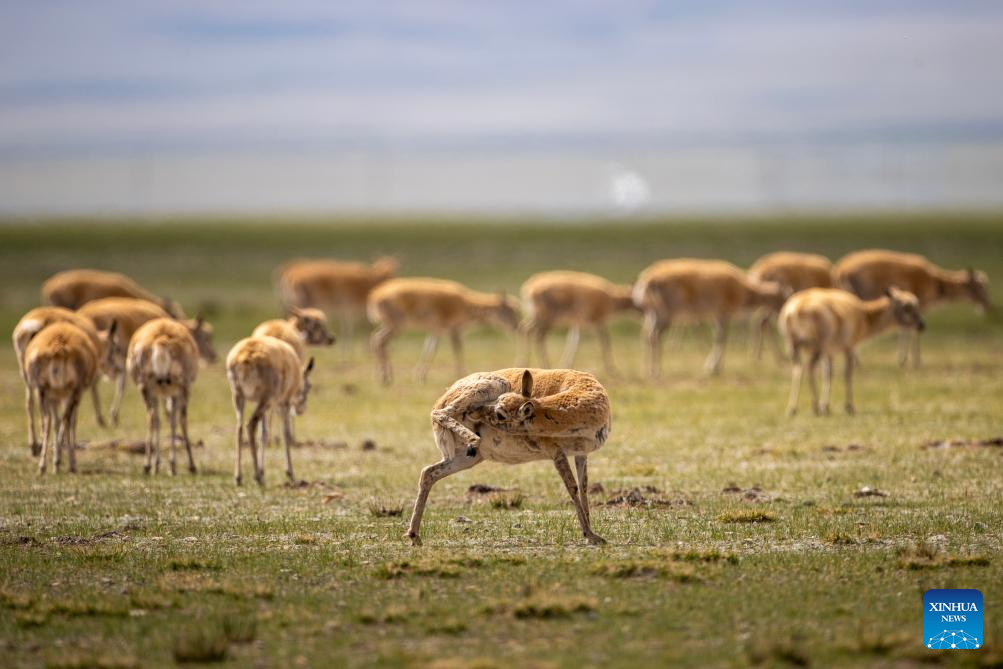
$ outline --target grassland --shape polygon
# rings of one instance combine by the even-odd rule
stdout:
[[[1003,436],[1003,321],[958,304],[930,316],[922,370],[902,372],[894,364],[894,336],[863,348],[855,417],[783,417],[787,368],[749,359],[742,328],[736,328],[719,379],[699,373],[710,338],[697,328],[668,344],[665,380],[656,386],[639,379],[638,325],[628,320],[616,325],[615,346],[624,378],[606,380],[614,405],[613,437],[591,461],[595,528],[611,542],[601,549],[585,547],[558,477],[546,462],[511,468],[487,464],[437,484],[422,528],[426,546],[415,550],[401,539],[420,467],[437,459],[428,424],[428,408],[451,379],[451,361],[442,353],[426,386],[409,385],[407,371],[419,354],[420,336],[404,337],[392,349],[401,384],[382,390],[360,345],[346,363],[336,350],[319,351],[315,393],[296,431],[308,444],[293,454],[302,487],[283,487],[280,449],[268,448],[268,487],[235,489],[232,482],[232,408],[220,365],[203,369],[191,405],[199,475],[143,477],[140,457],[108,441],[138,439],[145,428],[137,394],[130,388],[120,428],[100,432],[88,405],[81,411],[81,474],[38,477],[23,440],[22,391],[9,343],[0,355],[0,663],[5,667],[152,667],[215,660],[226,666],[559,666],[1000,666],[1003,662],[1003,447],[962,444]],[[835,256],[867,244],[917,250],[949,266],[984,268],[998,285],[1003,274],[1003,216],[961,215],[740,221],[599,221],[587,224],[499,220],[475,227],[460,222],[359,220],[295,221],[20,222],[0,225],[0,324],[8,333],[22,312],[35,305],[41,280],[71,265],[115,268],[213,318],[221,352],[278,308],[269,277],[276,263],[301,254],[359,258],[397,253],[406,274],[451,276],[483,289],[516,288],[530,272],[561,266],[588,269],[627,282],[652,259],[682,255],[724,257],[744,265],[774,248],[814,250]],[[921,597],[930,587],[976,587],[985,595],[987,645],[979,651],[939,652],[922,648]],[[508,367],[515,345],[506,336],[479,329],[467,338],[470,369]],[[579,366],[598,364],[597,345],[586,337]],[[492,495],[467,495],[475,482],[509,490]]]

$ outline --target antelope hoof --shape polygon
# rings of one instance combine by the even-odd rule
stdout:
[[[102,416],[98,415],[96,418],[97,426],[103,429],[107,429],[108,426],[106,421]]]
[[[31,454],[32,456],[37,457],[41,454],[42,446],[40,442],[34,442],[29,445]]]
[[[607,543],[605,539],[593,533],[585,534],[588,544],[593,545],[604,545]]]
[[[410,539],[412,546],[421,546],[422,544],[421,540],[419,536],[416,532],[412,531],[408,531],[405,535],[405,539]]]
[[[846,414],[851,416],[855,415],[855,409],[853,404],[846,404],[845,408]]]
[[[830,415],[830,410],[828,405],[824,405],[824,406],[819,407],[819,415],[823,416],[827,416]]]
[[[177,475],[176,465],[173,463],[171,463],[170,468],[170,474],[172,477]]]
[[[189,471],[192,475],[197,473],[197,469],[195,465],[190,463],[189,467]]]
[[[234,479],[235,485],[239,487],[240,486],[242,486],[242,477],[240,476],[235,476]]]
[[[258,485],[263,488],[264,486],[264,475],[262,474],[255,474],[255,480]]]
[[[151,465],[146,464],[148,465],[144,465],[143,471],[144,475],[149,475],[151,472]]]
[[[44,476],[46,472],[46,466],[44,465],[40,465],[38,469],[38,472],[39,476]]]
[[[786,415],[789,417],[793,417],[797,415],[797,408],[795,407],[788,407],[786,411]]]

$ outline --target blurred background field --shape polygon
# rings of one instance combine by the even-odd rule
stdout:
[[[229,666],[646,666],[669,663],[691,666],[914,666],[999,663],[1003,626],[987,612],[986,647],[977,653],[935,653],[920,646],[920,595],[929,587],[981,587],[988,611],[1000,610],[1003,532],[1000,433],[1003,325],[997,312],[981,317],[966,303],[932,312],[924,343],[925,368],[902,371],[896,365],[892,333],[861,348],[856,417],[783,416],[789,367],[748,356],[745,323],[735,322],[721,377],[705,378],[700,365],[710,346],[709,333],[696,327],[668,337],[662,383],[641,380],[638,322],[625,317],[613,329],[620,379],[602,375],[595,339],[585,335],[577,367],[596,371],[611,393],[614,417],[611,441],[590,460],[595,529],[611,542],[605,549],[585,548],[556,473],[546,462],[514,467],[487,464],[440,482],[433,490],[419,551],[402,539],[420,468],[438,459],[429,430],[428,409],[454,376],[448,350],[441,351],[426,386],[415,386],[408,375],[422,347],[419,333],[392,344],[398,384],[379,387],[363,337],[345,362],[338,347],[316,350],[315,392],[296,432],[307,444],[292,453],[301,488],[282,486],[281,449],[267,450],[267,488],[232,486],[233,412],[221,363],[202,369],[190,406],[199,475],[143,477],[141,458],[126,447],[144,434],[145,420],[136,390],[128,386],[120,428],[101,432],[86,401],[80,409],[80,474],[38,477],[24,441],[23,392],[9,343],[0,361],[0,649],[5,666],[172,666],[176,661],[221,658]],[[178,219],[142,222],[96,220],[11,222],[0,225],[0,320],[8,332],[22,312],[37,304],[40,281],[57,270],[81,266],[125,271],[147,287],[211,317],[221,355],[259,321],[280,314],[270,275],[276,265],[297,255],[366,259],[392,253],[402,261],[401,275],[444,275],[482,289],[515,291],[533,271],[563,267],[592,271],[626,283],[654,259],[682,256],[723,257],[745,266],[763,253],[786,247],[838,256],[864,246],[920,251],[947,268],[978,267],[994,282],[1003,275],[1003,219],[994,214],[567,221],[513,217],[468,221],[457,218]],[[478,327],[466,338],[470,371],[510,366],[516,353],[512,335]],[[467,491],[476,482],[505,490],[484,496]],[[564,339],[555,333],[549,342],[555,355]]]

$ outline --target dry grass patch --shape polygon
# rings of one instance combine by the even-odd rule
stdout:
[[[129,656],[119,656],[95,655],[66,651],[61,655],[47,660],[45,664],[46,669],[138,669],[141,665],[136,658]]]
[[[601,562],[595,565],[592,572],[597,575],[613,578],[662,578],[681,583],[698,582],[703,580],[697,573],[692,565],[665,560],[626,560],[611,562]]]
[[[375,624],[392,624],[404,622],[413,615],[413,612],[401,605],[391,605],[381,610],[368,609],[359,613],[356,618],[359,623],[368,625]]]
[[[565,595],[559,592],[537,592],[529,587],[523,598],[518,600],[502,600],[484,607],[482,612],[488,615],[510,615],[517,619],[566,619],[578,614],[586,614],[596,611],[598,604],[595,598],[576,595]]]
[[[464,569],[481,567],[485,564],[483,559],[471,556],[461,556],[437,560],[429,558],[414,560],[400,560],[384,563],[376,567],[374,573],[376,577],[389,580],[409,576],[426,576],[444,578],[455,578],[460,576]]]
[[[219,570],[223,567],[218,562],[189,556],[183,556],[172,559],[168,562],[167,567],[170,571],[182,571]]]
[[[180,664],[187,663],[199,663],[222,662],[227,658],[229,647],[229,641],[219,626],[211,625],[194,625],[180,632],[175,642],[173,650],[173,655],[176,662]]]
[[[712,563],[725,562],[731,564],[738,564],[739,558],[736,554],[730,553],[724,553],[716,549],[703,550],[695,549],[689,550],[673,550],[665,554],[671,560],[687,562],[695,562]]]
[[[834,531],[826,534],[824,540],[826,543],[834,545],[856,545],[858,541],[846,533],[838,531]]]
[[[914,570],[937,568],[970,567],[988,567],[991,563],[991,557],[984,555],[950,555],[942,553],[933,545],[926,543],[921,543],[910,547],[899,549],[897,553],[899,568]]]

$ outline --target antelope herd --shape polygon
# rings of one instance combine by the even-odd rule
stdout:
[[[335,344],[326,319],[338,320],[344,349],[364,316],[375,326],[369,342],[382,384],[394,381],[388,348],[391,339],[410,328],[428,335],[414,375],[424,383],[441,337],[450,337],[458,379],[436,402],[431,413],[433,433],[443,460],[424,469],[407,536],[416,544],[429,490],[436,481],[486,460],[510,464],[551,459],[571,496],[584,537],[592,544],[604,541],[592,531],[587,492],[587,456],[606,442],[610,431],[610,404],[605,389],[593,375],[571,369],[551,369],[544,338],[553,327],[569,328],[561,368],[573,366],[583,327],[597,334],[607,375],[616,373],[608,324],[618,314],[638,313],[643,319],[641,340],[646,356],[643,374],[655,380],[661,375],[662,335],[672,324],[705,321],[714,327],[714,343],[704,367],[708,374],[720,374],[729,324],[743,314],[751,318],[753,349],[758,359],[765,338],[781,351],[768,326],[775,319],[792,367],[788,414],[796,413],[806,355],[813,410],[817,415],[829,412],[834,356],[844,357],[845,412],[853,414],[852,380],[858,344],[896,325],[902,331],[899,364],[919,366],[919,334],[925,327],[923,313],[935,303],[967,299],[982,309],[990,308],[987,275],[972,269],[948,271],[917,255],[881,250],[853,252],[834,264],[820,255],[784,252],[766,255],[745,271],[727,261],[684,258],[658,261],[643,270],[631,286],[573,270],[533,274],[521,287],[522,304],[504,293],[482,293],[456,282],[433,278],[398,278],[399,262],[384,257],[371,264],[326,260],[295,260],[276,269],[275,280],[287,317],[263,322],[229,351],[225,367],[236,414],[234,480],[241,485],[241,451],[249,446],[256,482],[264,484],[264,455],[271,412],[282,421],[287,477],[292,482],[293,417],[305,411],[315,359],[306,357],[306,347]],[[144,473],[158,472],[160,463],[160,405],[164,406],[170,425],[170,474],[176,474],[175,450],[178,428],[192,474],[197,470],[188,433],[188,402],[201,365],[215,361],[211,326],[200,316],[188,320],[179,304],[151,293],[123,274],[80,269],[57,273],[42,285],[43,305],[26,313],[14,328],[13,343],[25,389],[28,441],[43,473],[51,444],[57,472],[65,450],[70,471],[75,471],[76,418],[82,395],[91,392],[99,426],[105,426],[97,382],[102,374],[116,382],[109,418],[116,425],[128,375],[138,387],[148,414]],[[519,334],[517,368],[464,376],[462,330],[474,323],[490,324]],[[40,408],[43,437],[39,442],[35,418],[35,404]],[[541,368],[526,368],[534,348]],[[819,362],[823,369],[821,395],[815,381]],[[255,404],[249,419],[245,415],[245,403]],[[567,458],[574,456],[577,480]]]

